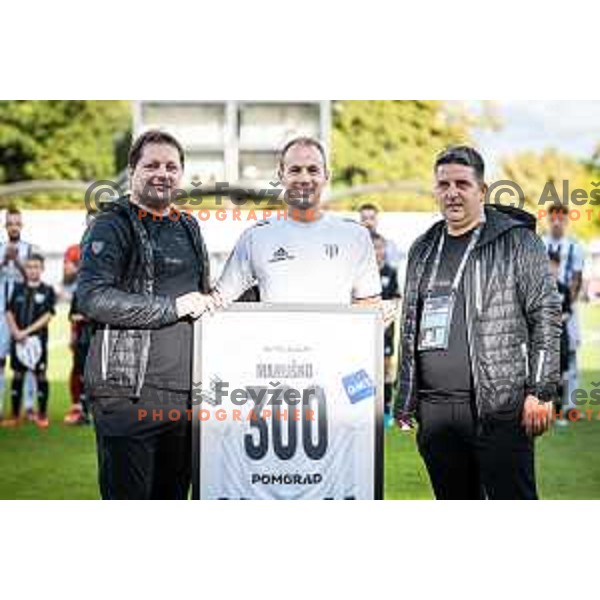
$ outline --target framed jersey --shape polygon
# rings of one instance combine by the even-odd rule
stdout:
[[[383,495],[383,326],[379,311],[372,308],[318,305],[239,304],[196,322],[194,334],[193,394],[193,499],[381,499]]]

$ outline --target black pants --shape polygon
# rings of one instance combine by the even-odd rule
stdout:
[[[191,423],[185,414],[190,405],[190,394],[147,388],[142,388],[141,398],[136,401],[126,398],[94,398],[91,403],[96,432],[100,492],[103,499],[188,499],[191,475]],[[169,418],[179,415],[176,419]]]
[[[477,423],[472,404],[468,402],[454,403],[420,401],[419,407],[419,427],[417,435],[418,448],[426,465],[436,499],[537,499],[534,466],[534,443],[517,419],[487,421],[483,424]]]
[[[13,372],[13,377],[11,387],[11,396],[12,412],[13,418],[19,419],[21,412],[23,389],[24,380],[27,372],[26,370],[16,369]],[[43,418],[47,416],[49,393],[49,386],[45,369],[33,371],[33,375],[36,381],[39,416]]]

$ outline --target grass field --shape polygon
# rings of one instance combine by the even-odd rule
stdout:
[[[51,383],[50,412],[51,424],[48,430],[40,431],[35,426],[25,425],[17,429],[0,429],[0,499],[98,499],[95,447],[93,429],[89,427],[67,427],[62,424],[62,418],[69,404],[67,382],[70,365],[70,355],[67,349],[67,328],[66,313],[63,307],[51,325],[49,371]],[[597,418],[600,407],[589,407],[594,409],[593,420],[574,423],[563,429],[554,429],[539,440],[537,447],[537,465],[540,496],[547,499],[584,499],[600,498],[600,422]],[[424,499],[432,497],[426,472],[415,447],[414,433],[401,433],[395,428],[386,433],[385,456],[385,498],[390,499]],[[593,382],[600,383],[600,306],[582,306],[581,316],[584,341],[580,361],[580,387],[588,391],[593,389]]]

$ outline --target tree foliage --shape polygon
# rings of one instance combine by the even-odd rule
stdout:
[[[38,179],[79,179],[85,181],[115,176],[117,168],[115,147],[130,127],[131,113],[129,103],[124,101],[93,101],[89,100],[73,101],[26,101],[0,101],[0,183]]]
[[[415,181],[431,186],[432,162],[435,155],[447,145],[469,142],[472,123],[466,118],[464,113],[451,109],[450,105],[440,101],[417,100],[413,101],[389,100],[369,101],[338,101],[333,104],[333,129],[332,150],[334,182],[348,185],[392,181]]]
[[[596,170],[593,160],[589,162],[580,161],[553,148],[549,148],[540,153],[532,152],[517,153],[505,158],[501,165],[502,178],[516,182],[523,191],[525,198],[525,208],[538,216],[543,216],[553,203],[559,202],[568,206],[572,211],[569,222],[574,233],[586,238],[600,234],[600,205],[596,205],[593,194],[597,194],[600,189],[594,186],[592,182],[600,182],[600,170]]]

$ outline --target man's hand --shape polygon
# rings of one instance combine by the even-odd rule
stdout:
[[[176,300],[176,307],[178,318],[183,318],[189,316],[193,318],[199,318],[204,312],[208,311],[213,312],[217,306],[214,299],[211,295],[205,295],[198,292],[190,292],[190,293],[180,296]]]
[[[382,314],[384,323],[384,328],[389,327],[395,320],[399,316],[401,308],[400,303],[396,298],[391,300],[382,300],[381,303]]]
[[[28,336],[27,332],[24,330],[20,330],[20,329],[15,332],[13,336],[16,342],[21,342],[25,340]]]
[[[525,429],[527,434],[531,436],[540,435],[544,433],[549,428],[553,413],[553,402],[543,402],[533,395],[528,395],[525,400],[522,417],[522,424]]]
[[[226,301],[224,297],[220,293],[217,289],[211,290],[210,296],[212,299],[214,308],[223,309],[228,307],[231,303]]]

